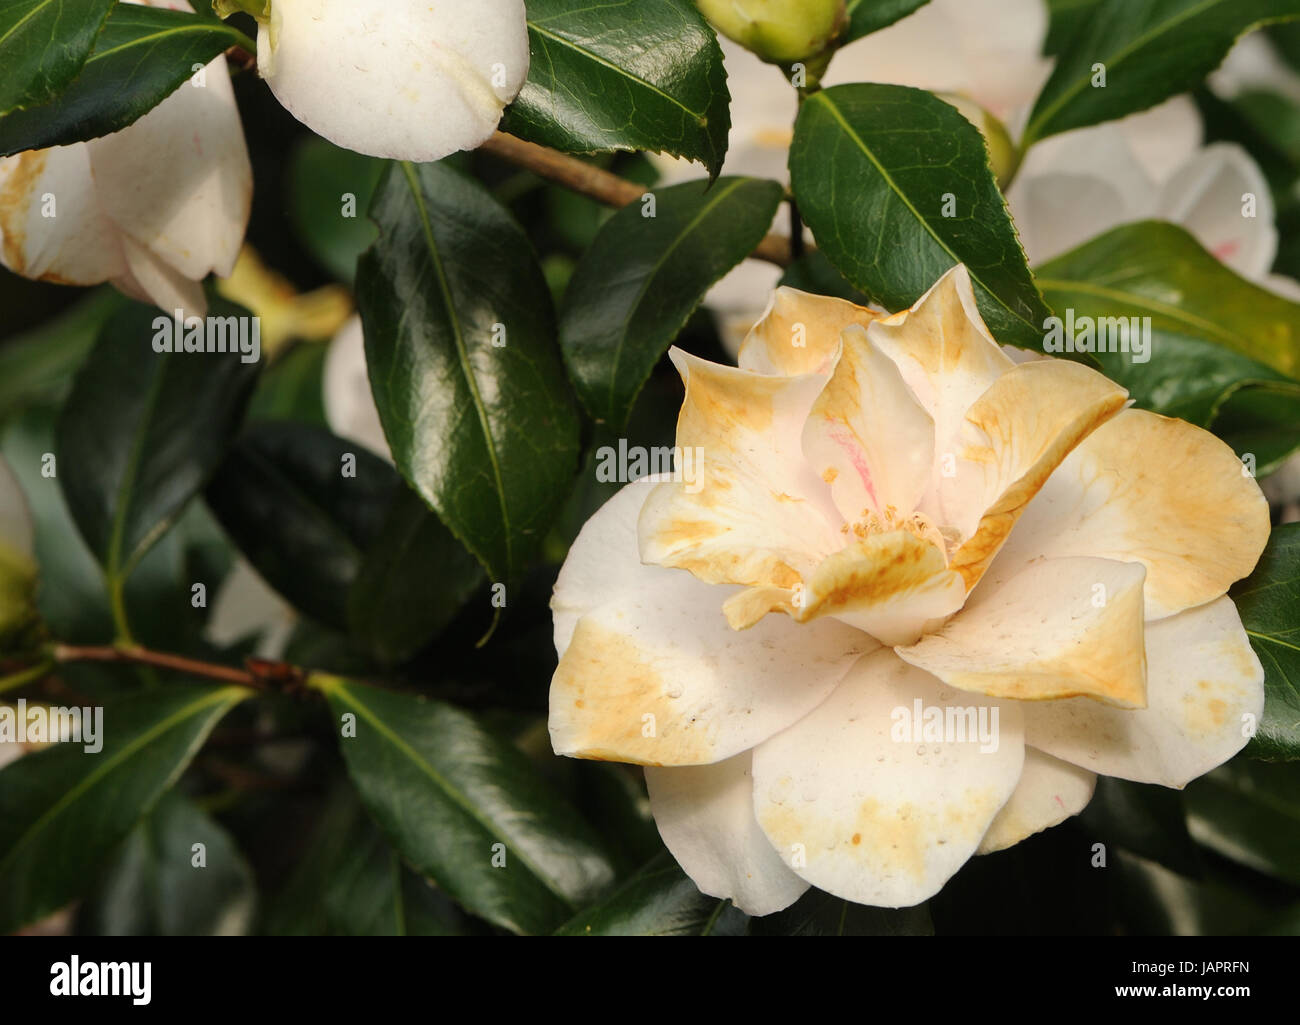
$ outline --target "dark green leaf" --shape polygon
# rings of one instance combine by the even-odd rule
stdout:
[[[485,189],[441,164],[393,165],[377,191],[371,213],[380,227],[380,239],[359,263],[357,292],[365,328],[366,354],[376,404],[398,469],[496,580],[514,580],[537,550],[578,469],[578,420],[556,345],[553,308],[547,285],[524,232]]]
[[[1300,372],[1300,307],[1237,276],[1201,247],[1184,229],[1167,223],[1151,221],[1120,226],[1038,267],[1038,281],[1049,303],[1063,320],[1071,310],[1075,317],[1151,317],[1151,348],[1144,362],[1140,352],[1089,352],[1107,375],[1125,387],[1142,406],[1204,426],[1211,425],[1227,397],[1245,388],[1262,387],[1290,398],[1300,413],[1300,383],[1284,375]]]
[[[187,683],[182,686],[143,693],[109,704],[102,712],[102,751],[90,754],[78,743],[61,743],[20,759],[0,772],[0,935],[52,913],[92,883],[92,873],[181,774],[215,724],[250,692],[238,687],[210,687]]]
[[[1103,0],[1080,24],[1081,33],[1063,51],[1052,74],[1036,101],[1024,137],[1024,145],[1056,133],[1120,118],[1148,108],[1199,84],[1220,62],[1240,34],[1265,21],[1300,16],[1300,0]],[[1104,65],[1105,85],[1096,77],[1098,65]]]
[[[1252,575],[1235,585],[1230,592],[1257,654],[1265,670],[1265,708],[1256,733],[1246,750],[1249,755],[1267,759],[1300,760],[1300,523],[1275,528],[1263,555]]]
[[[390,509],[403,487],[391,467],[379,457],[320,428],[288,422],[265,422],[253,425],[231,451],[205,491],[207,503],[234,542],[266,581],[293,605],[330,626],[346,627],[348,597],[365,561],[366,552],[380,536]]]
[[[983,317],[996,338],[1006,343],[1037,344],[1048,312],[1037,290],[993,174],[982,135],[957,110],[927,92],[893,85],[842,85],[813,94],[804,102],[796,124],[790,164],[795,193],[803,216],[821,248],[849,282],[893,311],[910,306],[956,263],[967,265]]]
[[[528,0],[531,65],[526,85],[506,115],[505,129],[526,139],[569,152],[649,150],[700,161],[716,176],[725,156],[730,125],[730,102],[720,48],[715,35],[689,0],[652,0],[634,4],[621,0],[594,0],[577,6],[564,0]]]
[[[1047,0],[1050,17],[1048,34],[1043,47],[1043,53],[1048,56],[1056,56],[1071,47],[1080,37],[1090,19],[1104,0]]]
[[[749,934],[759,936],[930,936],[935,933],[926,904],[899,909],[873,907],[852,903],[814,888],[810,890],[793,905],[781,912],[751,920]]]
[[[273,935],[385,936],[406,935],[463,935],[478,930],[447,896],[407,868],[364,811],[350,786],[335,794],[320,817],[305,855],[294,866],[287,886],[274,894],[264,930]]]
[[[98,889],[83,912],[82,923],[93,935],[148,936],[245,935],[252,917],[256,895],[252,871],[227,832],[189,800],[172,790],[164,795],[151,813],[138,825],[115,856]],[[203,844],[203,864],[195,866],[194,844]]]
[[[278,353],[274,361],[261,376],[248,408],[247,417],[248,421],[267,420],[291,420],[324,428],[328,424],[323,400],[324,368],[329,346],[315,343],[301,343],[286,352]]]
[[[596,837],[579,817],[540,779],[531,764],[516,748],[491,734],[465,712],[443,703],[391,693],[335,678],[317,679],[339,724],[348,714],[355,719],[355,737],[344,735],[340,743],[350,773],[372,815],[407,861],[474,914],[520,934],[548,932],[583,900],[589,899],[612,880],[612,871]]]
[[[1179,791],[1155,785],[1138,783],[1099,775],[1093,797],[1078,820],[1099,843],[1123,848],[1185,875],[1194,876],[1201,874],[1202,866],[1194,843],[1187,830],[1182,795]]]
[[[857,39],[880,30],[900,20],[926,4],[930,0],[846,0],[846,12],[849,17],[849,26],[843,38],[842,43]]]
[[[337,147],[320,137],[308,136],[302,140],[290,159],[286,191],[290,217],[305,247],[318,263],[341,281],[350,283],[354,279],[358,257],[376,238],[375,226],[365,215],[387,162]]]
[[[673,936],[742,935],[748,918],[727,901],[704,895],[667,854],[654,859],[630,880],[606,898],[572,918],[557,931],[558,936]]]
[[[51,100],[74,79],[81,70],[115,0],[8,0],[0,11],[0,65],[6,70],[0,78],[0,114]]]
[[[1190,831],[1198,841],[1225,856],[1257,870],[1300,885],[1300,865],[1295,852],[1300,849],[1300,764],[1270,764],[1238,758],[1189,784],[1186,790]]]
[[[104,569],[112,592],[119,589],[143,554],[163,534],[214,471],[237,428],[259,368],[238,352],[155,352],[153,342],[162,323],[167,323],[170,336],[180,336],[179,325],[151,308],[134,303],[108,322],[76,379],[57,428],[58,477],[78,528]],[[251,320],[242,309],[221,302],[212,309],[209,325],[224,317],[228,344],[237,350],[237,341]]]
[[[643,204],[633,204],[617,212],[604,227],[577,267],[566,294],[560,324],[561,344],[571,377],[585,406],[596,420],[621,430],[651,370],[711,287],[754,249],[769,228],[783,194],[777,182],[744,178],[722,178],[713,183],[691,182],[656,191],[654,216],[645,216]]]
[[[0,157],[94,138],[122,130],[159,104],[193,75],[193,64],[205,65],[231,46],[248,42],[241,32],[209,16],[119,3],[107,20],[92,53],[75,82],[52,102],[10,113],[0,119]]]
[[[383,664],[401,663],[440,633],[485,581],[480,567],[417,495],[403,489],[381,531],[361,565],[350,594],[348,608],[351,633]]]

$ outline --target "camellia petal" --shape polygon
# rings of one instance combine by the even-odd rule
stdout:
[[[896,364],[880,350],[864,328],[856,326],[841,333],[843,351],[828,382],[813,405],[802,435],[803,452],[813,470],[827,482],[839,512],[849,524],[871,514],[906,513],[915,509],[928,485],[935,444],[935,423],[905,383]]]
[[[1016,365],[1000,377],[969,409],[951,459],[951,475],[941,472],[934,498],[921,506],[939,522],[957,527],[964,539],[953,555],[952,566],[973,588],[1006,539],[1024,509],[1064,459],[1085,438],[1124,406],[1128,392],[1098,373],[1076,363],[1059,360],[1039,360]],[[948,453],[937,462],[944,467]]]
[[[975,851],[990,824],[1016,788],[1025,756],[1019,707],[957,693],[885,650],[860,659],[831,697],[794,726],[760,745],[754,752],[754,805],[758,822],[786,864],[815,886],[850,901],[888,907],[912,906],[932,896]],[[927,723],[939,732],[926,737]]]
[[[767,308],[746,336],[738,355],[739,368],[762,374],[789,376],[830,373],[840,352],[842,331],[854,324],[866,326],[884,315],[839,298],[809,294],[783,285],[774,291]]]
[[[143,246],[126,236],[121,236],[120,240],[126,261],[126,270],[122,275],[113,279],[113,284],[125,294],[142,302],[154,304],[169,314],[179,309],[186,316],[202,316],[206,310],[206,300],[201,283],[187,277]]]
[[[877,646],[862,633],[830,620],[802,626],[785,617],[772,617],[743,633],[730,629],[720,604],[733,589],[711,587],[684,571],[642,565],[637,561],[635,524],[640,505],[653,486],[639,483],[626,486],[585,525],[557,581],[553,602],[559,663],[550,690],[550,728],[553,748],[561,754],[655,765],[709,764],[741,753],[799,719],[827,696],[860,653]]]
[[[1040,557],[1085,556],[1140,562],[1146,567],[1145,602],[1147,618],[1161,618],[1221,596],[1233,582],[1249,574],[1267,543],[1270,527],[1267,499],[1231,448],[1211,434],[1186,422],[1129,408],[1095,431],[1065,460],[1026,509],[996,561],[997,573],[1009,572]]]
[[[1241,147],[1230,143],[1215,143],[1204,148],[1178,170],[1163,187],[1156,211],[1156,217],[1183,225],[1219,260],[1242,276],[1255,281],[1268,273],[1277,254],[1278,240],[1271,189],[1260,168]]]
[[[340,436],[358,442],[391,462],[391,455],[370,386],[364,343],[364,333],[361,318],[354,315],[330,342],[323,371],[323,399],[326,417],[332,430]]]
[[[6,268],[25,277],[62,284],[94,285],[126,273],[125,258],[115,225],[102,212],[94,186],[86,144],[80,144],[28,152],[0,159],[0,255]]]
[[[914,645],[898,648],[899,656],[957,688],[997,697],[1036,701],[1086,695],[1125,708],[1145,706],[1146,670],[1143,655],[1142,583],[1146,572],[1140,564],[1098,559],[1075,558],[1038,561],[1005,582],[986,579],[958,615]]]
[[[345,0],[273,0],[269,24],[259,25],[258,69],[284,107],[314,131],[341,146],[378,157],[427,162],[482,144],[494,132],[505,107],[522,89],[530,62],[524,0]]]
[[[675,348],[669,353],[684,380],[686,392],[678,423],[676,444],[683,454],[682,479],[659,485],[642,511],[639,536],[643,562],[687,569],[706,582],[792,588],[825,557],[843,546],[842,521],[832,502],[828,486],[806,465],[799,442],[810,408],[826,381],[820,374],[785,378],[763,375],[707,362]]]
[[[1096,774],[1026,746],[1024,768],[1019,782],[1010,799],[994,819],[979,846],[978,853],[987,854],[1010,847],[1028,837],[1060,823],[1083,810],[1092,798],[1096,782]]]
[[[788,908],[810,885],[789,869],[777,854],[758,825],[753,807],[752,755],[748,752],[712,765],[645,769],[645,776],[655,822],[667,848],[703,893],[731,901],[744,912],[758,917]]]
[[[1103,775],[1179,788],[1234,756],[1247,742],[1264,708],[1263,672],[1231,599],[1225,597],[1147,626],[1148,707],[1130,712],[1083,699],[1039,703],[1025,706],[1026,742],[1056,757]]]
[[[936,480],[946,471],[942,456],[951,452],[968,410],[1013,364],[989,333],[980,316],[966,267],[959,265],[946,273],[911,309],[876,322],[868,330],[870,339],[897,364],[905,382],[934,422],[935,446],[933,476]]]

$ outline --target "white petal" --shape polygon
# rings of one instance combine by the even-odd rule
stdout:
[[[763,315],[762,300],[776,289],[782,273],[781,268],[769,263],[754,259],[745,259],[710,289],[703,302],[714,315],[724,349],[733,360],[738,358],[747,336],[755,324]]]
[[[125,260],[115,226],[101,213],[92,179],[86,143],[78,143],[68,146],[28,152],[0,159],[0,254],[6,267],[24,277],[64,284],[89,285],[104,282],[125,273]]]
[[[907,386],[897,365],[885,355],[863,327],[854,325],[841,333],[842,353],[829,380],[815,402],[802,431],[802,450],[814,472],[829,484],[837,509],[849,524],[870,512],[883,515],[888,508],[904,515],[913,511],[929,485],[935,446],[935,423]]]
[[[899,656],[956,687],[996,697],[1035,701],[1085,695],[1127,707],[1139,707],[1145,703],[1145,668],[1143,662],[1142,584],[1146,571],[1140,564],[1099,559],[1074,558],[1037,561],[1005,582],[985,577],[963,609],[939,630],[910,646],[897,649]]]
[[[1084,809],[1094,794],[1096,774],[1059,760],[1026,745],[1024,768],[1019,782],[1010,799],[996,817],[981,842],[978,853],[985,854],[1005,849],[1032,835],[1059,824]]]
[[[327,421],[335,434],[363,445],[391,462],[391,455],[371,390],[365,353],[363,325],[360,316],[353,316],[330,342],[323,370],[323,400]]]
[[[494,131],[504,108],[521,90],[530,64],[524,0],[355,0],[274,0],[271,24],[259,26],[258,67],[282,105],[312,130],[341,146],[378,157],[427,162],[482,144]]]
[[[1007,200],[1030,264],[1037,264],[1050,259],[1131,219],[1131,213],[1123,195],[1113,182],[1101,176],[1054,171],[1035,176],[1021,174],[1008,192]]]
[[[841,345],[841,332],[852,325],[867,325],[880,318],[880,314],[842,299],[811,294],[783,285],[772,291],[767,305],[746,336],[738,355],[738,364],[741,369],[767,375],[795,376],[805,374],[829,374],[837,361]]]
[[[127,265],[125,273],[113,279],[113,283],[125,294],[142,302],[151,303],[170,315],[179,309],[185,317],[203,317],[207,308],[206,297],[200,283],[187,277],[148,249],[123,234],[120,238]]]
[[[1269,509],[1256,481],[1247,474],[1232,449],[1209,433],[1185,422],[1130,408],[1096,430],[1071,453],[1029,504],[994,563],[993,571],[1003,576],[1037,559],[1082,556],[1140,562],[1146,566],[1145,615],[1150,620],[1215,599],[1252,570],[1269,537]]]
[[[645,773],[652,811],[662,839],[679,864],[704,894],[732,901],[742,912],[759,917],[788,908],[810,885],[785,866],[758,825],[753,806],[752,756],[748,752],[712,765],[668,768],[646,768]]]
[[[1082,698],[1025,705],[1026,742],[1054,756],[1099,774],[1179,788],[1229,759],[1245,745],[1264,708],[1263,672],[1231,599],[1225,597],[1147,626],[1148,708],[1125,711]]]
[[[256,654],[261,658],[276,659],[281,657],[297,622],[295,611],[263,580],[246,560],[240,557],[222,583],[213,602],[212,610],[204,631],[205,640],[222,649],[253,637],[257,638]]]
[[[652,485],[637,483],[626,486],[584,525],[557,580],[553,601],[556,647],[561,656],[550,691],[550,725],[553,748],[560,754],[659,765],[709,764],[739,754],[799,719],[826,697],[859,654],[876,645],[860,632],[830,620],[804,625],[776,615],[741,633],[730,629],[720,606],[737,589],[704,584],[686,571],[641,565],[637,555],[636,520]]]
[[[791,377],[762,375],[705,361],[674,348],[669,353],[687,385],[675,440],[684,457],[680,481],[659,485],[645,504],[639,530],[641,558],[648,563],[687,569],[706,582],[792,587],[823,558],[843,546],[842,521],[833,504],[828,486],[805,463],[799,437],[815,398],[825,384],[825,377],[813,374]]]
[[[889,907],[913,906],[936,893],[976,850],[991,821],[1016,788],[1025,755],[1019,707],[955,692],[884,650],[861,659],[830,698],[794,726],[759,746],[754,753],[754,797],[757,820],[785,862],[812,885],[853,902]],[[916,701],[921,703],[923,731],[926,709],[967,726],[974,720],[973,739],[914,739]],[[985,718],[986,746],[977,737],[981,707]]]
[[[1179,167],[1194,156],[1201,146],[1204,132],[1202,119],[1196,104],[1189,94],[1174,97],[1152,108],[1129,116],[1116,122],[1149,180],[1161,184]]]
[[[241,124],[224,58],[218,58],[206,67],[202,86],[189,79],[173,94],[126,129],[87,144],[101,207],[123,232],[186,277],[197,281],[212,272],[228,277],[238,256],[251,209],[252,173]]]
[[[1273,202],[1270,188],[1259,167],[1243,149],[1235,144],[1220,142],[1208,146],[1178,170],[1162,189],[1156,216],[1183,225],[1217,258],[1242,276],[1256,280],[1268,272],[1276,255],[1278,240]],[[1247,196],[1254,197],[1253,214],[1246,217]]]

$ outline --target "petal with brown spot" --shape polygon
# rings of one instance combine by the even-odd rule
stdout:
[[[866,326],[883,315],[842,299],[806,293],[783,285],[776,289],[762,317],[747,334],[738,354],[738,365],[742,369],[766,375],[789,376],[830,373],[839,354],[841,331],[853,324]]]

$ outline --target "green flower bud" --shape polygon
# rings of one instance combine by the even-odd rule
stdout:
[[[991,168],[1000,188],[1005,189],[1017,170],[1022,156],[1002,121],[973,101],[963,96],[944,93],[939,95],[941,99],[953,106],[981,131],[989,151]]]
[[[824,52],[846,26],[848,20],[844,0],[697,0],[697,5],[706,18],[722,33],[768,62],[783,64],[806,60]]]
[[[247,13],[262,22],[269,20],[269,13],[272,0],[211,0],[214,11],[218,17],[223,19],[240,12]]]

